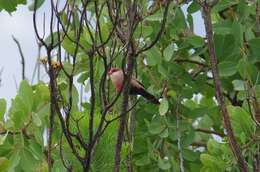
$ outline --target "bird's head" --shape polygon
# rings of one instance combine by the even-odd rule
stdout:
[[[115,72],[120,71],[120,69],[118,68],[111,68],[108,72],[108,74],[109,76],[113,74]]]

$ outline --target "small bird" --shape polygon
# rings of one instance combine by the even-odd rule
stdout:
[[[139,81],[136,78],[132,77],[130,83],[130,95],[140,95],[147,99],[150,102],[154,104],[160,104],[157,98],[145,90],[144,85]],[[108,73],[108,74],[110,77],[114,86],[115,86],[117,92],[120,92],[122,88],[123,85],[124,75],[122,70],[118,68],[111,68]]]

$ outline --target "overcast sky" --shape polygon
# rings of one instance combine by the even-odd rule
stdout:
[[[12,39],[12,34],[20,41],[24,55],[26,59],[26,75],[30,82],[32,77],[33,70],[36,62],[37,52],[37,46],[34,34],[32,19],[32,12],[28,10],[28,5],[19,5],[16,12],[14,12],[10,15],[4,11],[0,12],[1,31],[0,34],[0,53],[0,72],[3,67],[3,71],[0,77],[2,80],[0,88],[0,98],[5,98],[10,105],[10,100],[16,95],[17,88],[15,82],[16,81],[18,85],[21,80],[21,70],[20,56],[16,45]],[[204,36],[204,27],[202,19],[200,13],[194,13],[194,19],[195,33]],[[45,3],[40,12],[41,14],[44,9],[48,9],[48,4]],[[39,24],[42,21],[38,20]],[[186,9],[184,6],[184,11]]]
[[[10,16],[7,12],[2,11],[0,14],[1,29],[0,36],[0,45],[1,43],[0,50],[1,54],[0,55],[0,69],[3,68],[3,71],[1,76],[2,80],[0,90],[0,97],[4,97],[8,100],[16,95],[15,79],[18,84],[21,80],[21,73],[20,56],[16,45],[12,39],[12,34],[20,41],[26,60],[26,75],[32,72],[33,67],[35,62],[35,58],[37,54],[36,42],[35,40],[34,33],[32,25],[32,13],[27,10],[29,9],[25,6],[19,6],[17,11]]]
[[[35,37],[34,32],[32,18],[32,12],[28,10],[28,5],[23,5],[19,5],[16,11],[11,14],[1,10],[0,15],[1,28],[0,37],[0,45],[1,43],[0,50],[1,54],[0,55],[0,72],[2,68],[3,70],[0,76],[2,80],[0,88],[0,98],[5,98],[9,103],[11,98],[15,96],[17,91],[16,82],[19,87],[19,83],[21,80],[21,72],[22,70],[20,56],[17,46],[13,40],[11,35],[14,35],[19,41],[22,47],[23,52],[25,57],[26,65],[26,72],[25,72],[27,79],[31,82],[32,75],[34,67],[36,62],[37,54],[37,46]],[[42,9],[46,8],[46,3],[45,5]],[[31,1],[28,1],[29,5]]]

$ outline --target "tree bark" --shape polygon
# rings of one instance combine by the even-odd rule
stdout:
[[[121,150],[124,137],[124,132],[126,127],[127,119],[128,108],[129,96],[129,89],[131,77],[133,72],[134,60],[134,52],[133,45],[131,42],[129,46],[130,46],[127,57],[128,62],[127,65],[126,78],[125,83],[123,89],[123,99],[120,116],[121,116],[119,124],[117,139],[117,141],[115,151],[115,159],[114,172],[120,172]]]
[[[219,72],[217,64],[217,59],[214,46],[213,35],[211,19],[211,8],[208,4],[204,4],[202,5],[203,11],[203,16],[205,25],[207,41],[208,46],[208,50],[210,58],[210,60],[214,82],[215,88],[215,92],[218,103],[219,104],[222,115],[224,126],[227,132],[227,135],[229,142],[231,148],[233,153],[237,160],[240,170],[240,171],[244,172],[248,172],[248,168],[245,161],[240,148],[237,142],[233,132],[229,116],[226,106],[225,107],[224,97],[222,93],[222,87],[219,75]]]

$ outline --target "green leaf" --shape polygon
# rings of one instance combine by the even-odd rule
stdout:
[[[153,32],[153,27],[151,26],[143,26],[142,31],[143,37],[145,37],[145,38],[152,34]]]
[[[207,148],[210,153],[216,155],[222,155],[222,151],[220,145],[221,147],[220,143],[219,143],[212,139],[210,139],[207,143]]]
[[[20,4],[26,4],[26,0],[0,0],[0,9],[3,9],[10,13],[16,11],[17,6]]]
[[[111,29],[112,31],[112,24],[105,21],[105,16],[101,16],[99,20],[100,21],[101,33],[102,39],[105,40],[108,38],[110,31]]]
[[[161,103],[160,101],[159,112],[161,116],[162,116],[166,114],[168,110],[169,106],[167,99],[163,98],[165,99],[162,99]]]
[[[43,83],[39,83],[36,87],[36,94],[41,97],[41,101],[46,102],[48,102],[50,100],[50,96],[49,89],[48,85]]]
[[[77,39],[77,37],[76,37],[74,32],[72,31],[70,31],[67,33],[68,37],[66,36],[63,41],[62,44],[62,46],[66,51],[67,52],[71,55],[73,55],[75,51],[76,47],[76,43],[75,43]],[[87,30],[87,29],[84,28],[82,36],[80,38],[80,43],[84,48],[84,50],[87,50],[91,45],[91,41],[90,36]],[[78,52],[83,51],[81,47],[78,47],[80,51]]]
[[[253,70],[254,66],[247,60],[243,58],[239,61],[239,62],[237,66],[237,69],[239,73],[243,79],[251,79],[251,78],[253,74]]]
[[[26,149],[23,149],[21,152],[21,158],[20,162],[22,165],[22,169],[25,171],[33,171],[38,164],[39,160],[38,162],[33,155]]]
[[[249,44],[250,49],[252,52],[254,56],[259,57],[260,57],[260,47],[259,49],[260,42],[260,38],[255,38],[257,39],[252,39],[248,42]]]
[[[200,6],[196,1],[192,1],[192,2],[189,6],[187,10],[188,13],[194,13],[198,11],[199,9],[200,11]]]
[[[25,121],[29,119],[29,113],[28,109],[20,97],[16,97],[12,102],[11,110],[10,113],[10,117],[14,123],[15,124],[15,128],[18,129],[22,128],[24,126],[25,122]]]
[[[220,160],[211,155],[207,154],[204,154],[204,153],[200,155],[200,159],[203,165],[205,165],[207,167],[212,167],[216,168],[221,171],[221,170],[224,166],[223,163],[221,162],[220,164]],[[223,166],[221,166],[222,164]]]
[[[188,146],[191,144],[192,144],[193,141],[195,137],[195,133],[194,130],[189,130],[183,137],[182,135],[181,144],[183,147]]]
[[[26,106],[27,106],[29,111],[32,109],[33,101],[33,91],[29,84],[26,80],[23,80],[20,85],[18,94],[19,96],[22,100]]]
[[[28,8],[30,11],[34,11],[34,7],[36,10],[39,9],[45,1],[45,0],[35,0],[30,4]],[[35,2],[37,3],[36,6],[35,6]],[[35,7],[36,7],[36,8]]]
[[[227,21],[222,21],[224,22],[214,24],[214,28],[213,29],[215,30],[213,30],[215,34],[223,35],[227,35],[232,33],[231,27],[231,23]]]
[[[212,127],[213,123],[212,119],[207,115],[205,115],[200,119],[199,123],[199,127],[204,128],[208,128]]]
[[[147,165],[151,163],[151,161],[149,157],[150,156],[145,155],[143,156],[140,157],[142,158],[138,158],[135,162],[135,165],[139,166],[143,166]]]
[[[233,5],[238,3],[238,1],[223,0],[219,1],[214,7],[214,11],[221,11]]]
[[[232,25],[232,31],[231,31],[235,38],[238,45],[242,47],[243,45],[243,31],[242,26],[239,22],[235,21],[234,21]]]
[[[228,111],[230,115],[232,125],[235,132],[235,134],[238,138],[241,134],[241,133],[245,133],[247,137],[251,136],[254,132],[255,128],[254,122],[253,122],[249,113],[241,107],[237,107],[229,105],[230,106],[227,106]]]
[[[163,19],[163,15],[161,11],[158,12],[145,18],[145,20],[150,21],[161,21]]]
[[[7,104],[6,103],[5,99],[0,99],[0,120],[3,120],[6,109]]]
[[[232,82],[234,89],[234,90],[239,91],[244,91],[245,89],[245,82],[242,80],[233,80]]]
[[[32,116],[33,123],[37,126],[40,127],[42,124],[41,120],[37,113],[33,113]]]
[[[4,157],[0,157],[0,172],[4,172],[8,170],[10,163],[8,159]]]
[[[139,38],[141,34],[143,36],[141,37],[147,38],[145,37],[149,38],[149,37],[153,32],[153,27],[148,25],[144,25],[137,27],[137,28],[134,34],[135,34],[135,37]]]
[[[226,77],[234,75],[237,71],[236,64],[236,63],[225,61],[223,62],[218,65],[219,69],[219,73],[221,77]]]
[[[77,80],[77,82],[82,83],[80,84],[84,84],[84,83],[88,78],[88,72],[83,72],[83,74],[82,72]]]
[[[172,59],[174,53],[174,49],[173,44],[169,44],[164,50],[163,52],[164,60],[168,62]]]
[[[11,164],[9,168],[9,171],[14,171],[16,166],[18,166],[21,158],[20,155],[20,150],[18,149],[14,151],[10,158],[10,162]]]
[[[15,125],[13,120],[9,119],[4,123],[4,127],[8,130],[9,128],[9,130],[14,128]]]
[[[161,77],[168,78],[168,72],[161,63],[159,66],[158,64],[158,72],[163,76]]]
[[[146,59],[145,57],[147,64],[147,65],[152,66],[154,66],[160,63],[161,59],[160,60],[161,56],[160,53],[158,49],[154,47],[154,48],[151,49],[145,53],[146,55]]]
[[[150,124],[147,122],[148,124],[148,130],[150,133],[156,135],[154,134],[158,134],[162,132],[165,128],[165,127],[162,123],[159,117],[154,117],[156,118],[153,118]]]
[[[200,157],[198,153],[193,151],[194,150],[185,149],[181,152],[183,153],[183,158],[186,160],[191,161],[195,161],[199,159]]]
[[[41,145],[36,142],[32,140],[30,140],[29,143],[29,147],[30,151],[34,156],[36,159],[40,159],[44,158],[44,155],[42,153],[42,145]]]
[[[217,57],[219,61],[219,62],[223,62],[222,61],[230,58],[231,61],[231,56],[233,61],[234,59],[233,57],[234,53],[237,53],[236,48],[235,39],[233,35],[229,34],[227,35],[223,35],[215,34],[214,36],[214,40],[216,52]]]
[[[163,138],[167,138],[169,136],[169,132],[168,128],[166,128],[160,133],[160,137]]]
[[[204,39],[202,37],[198,36],[190,36],[192,37],[188,37],[186,41],[195,48],[202,47],[204,44]]]
[[[5,135],[0,135],[0,145],[3,145],[8,135],[8,133],[7,131]]]
[[[174,26],[177,30],[182,31],[187,27],[187,25],[184,13],[183,12],[180,7],[178,8],[176,8],[175,13],[175,14],[174,18],[172,22],[174,23]]]
[[[189,25],[191,31],[195,30],[194,29],[194,22],[193,17],[189,12],[187,15],[187,21]]]
[[[159,158],[158,161],[158,167],[163,170],[167,170],[171,168],[171,164],[168,159],[168,157],[163,159]]]

